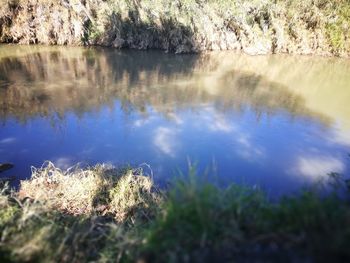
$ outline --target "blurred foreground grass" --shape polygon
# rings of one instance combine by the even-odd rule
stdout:
[[[75,168],[64,171],[57,168],[51,163],[46,163],[41,169],[33,169],[32,179],[22,182],[17,192],[4,187],[0,197],[0,229],[1,233],[0,254],[0,262],[212,262],[348,262],[350,257],[350,206],[346,183],[336,174],[330,175],[338,189],[330,194],[320,195],[317,189],[306,190],[293,197],[284,197],[272,203],[261,190],[233,184],[223,189],[209,183],[201,181],[194,168],[190,168],[188,176],[175,179],[168,190],[160,190],[153,183],[152,176],[146,175],[141,168],[136,169],[126,168],[122,170],[103,165],[83,169]]]

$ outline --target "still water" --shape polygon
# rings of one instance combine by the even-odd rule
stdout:
[[[91,165],[102,162],[117,165],[130,164],[134,167],[147,162],[152,168],[156,182],[163,183],[169,181],[179,170],[186,171],[190,160],[197,163],[200,172],[211,166],[213,179],[221,184],[235,182],[260,186],[273,195],[294,192],[301,187],[320,180],[333,171],[348,177],[350,169],[350,61],[346,59],[274,55],[253,57],[229,52],[198,55],[176,55],[153,51],[143,52],[108,49],[92,49],[73,47],[0,46],[0,162],[12,162],[16,167],[0,176],[13,175],[21,179],[30,178],[30,166],[40,166],[46,160],[51,160],[60,168],[67,168],[78,162]]]

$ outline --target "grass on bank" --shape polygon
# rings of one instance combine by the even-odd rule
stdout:
[[[142,169],[124,169],[118,170],[112,166],[104,165],[99,165],[86,169],[82,169],[78,167],[73,167],[65,171],[55,167],[52,162],[46,162],[40,169],[32,168],[32,176],[30,180],[21,182],[20,188],[18,194],[19,199],[28,198],[32,200],[37,200],[43,203],[51,209],[55,209],[71,215],[90,215],[97,214],[113,216],[119,223],[127,219],[135,220],[134,216],[139,215],[147,218],[153,217],[154,211],[161,200],[161,193],[154,187],[152,179],[148,176],[143,175]]]
[[[145,49],[155,47],[177,52],[188,52],[193,49],[197,51],[216,49],[219,44],[224,48],[226,39],[225,35],[234,32],[242,48],[253,44],[257,48],[262,45],[271,52],[294,52],[301,53],[318,50],[335,55],[349,55],[350,49],[350,0],[179,0],[175,1],[161,0],[71,0],[64,1],[50,0],[2,0],[0,4],[0,37],[2,42],[27,43],[65,44],[100,44],[109,46],[126,47]],[[35,19],[38,29],[32,32],[31,23],[27,22],[33,20],[35,16],[30,10],[37,8],[42,16]],[[163,42],[170,42],[168,48]]]
[[[127,169],[119,170],[103,165],[85,169],[78,168],[62,171],[48,163],[41,168],[33,170],[32,180],[23,181],[18,192],[11,191],[7,188],[3,189],[0,196],[0,260],[18,262],[191,262],[250,262],[258,260],[262,262],[297,262],[301,261],[334,262],[345,262],[350,260],[350,208],[348,195],[340,197],[335,193],[322,197],[315,191],[305,191],[298,196],[282,198],[279,202],[270,202],[263,191],[233,184],[223,189],[208,183],[201,182],[194,169],[190,169],[189,177],[184,179],[176,179],[165,193],[156,188],[150,176],[144,175],[141,169]],[[335,175],[338,184],[346,190],[346,184]]]
[[[350,48],[350,0],[344,0],[225,0],[189,0],[175,1],[153,0],[134,1],[128,0],[121,1],[107,0],[113,11],[122,14],[129,10],[135,11],[140,14],[139,20],[152,27],[166,17],[171,19],[174,24],[181,25],[191,29],[191,31],[207,34],[208,21],[202,18],[207,16],[218,32],[228,26],[235,29],[238,39],[242,38],[244,34],[252,34],[255,36],[249,41],[254,41],[254,38],[269,39],[278,42],[283,42],[286,36],[302,45],[306,42],[312,43],[312,38],[325,38],[323,45],[330,47],[331,52],[336,55],[349,52]],[[101,29],[99,34],[93,33],[92,38],[97,35],[103,35]],[[276,32],[285,32],[283,37]]]

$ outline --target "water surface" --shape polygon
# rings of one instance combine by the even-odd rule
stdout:
[[[152,167],[156,181],[162,183],[171,179],[178,169],[186,171],[189,160],[198,163],[199,171],[211,166],[215,172],[214,180],[222,184],[235,182],[261,186],[273,195],[292,192],[304,186],[324,178],[329,172],[336,172],[348,177],[350,168],[350,61],[345,59],[275,55],[254,57],[228,52],[197,55],[176,55],[153,51],[143,52],[96,48],[19,46],[0,46],[0,162],[12,162],[16,167],[5,173],[22,179],[30,177],[30,166],[40,166],[46,160],[51,160],[59,167],[66,168],[78,162],[93,164],[103,162],[118,165],[130,164],[136,166],[146,162]]]

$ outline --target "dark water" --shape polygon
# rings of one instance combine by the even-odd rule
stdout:
[[[189,161],[197,162],[200,172],[210,166],[216,174],[212,179],[222,184],[236,182],[261,186],[273,195],[292,192],[303,186],[325,178],[330,171],[340,173],[348,177],[350,168],[350,60],[284,56],[251,57],[232,53],[214,53],[203,55],[175,55],[158,52],[143,52],[77,48],[0,46],[0,162],[12,162],[16,167],[0,176],[14,175],[22,179],[30,177],[30,166],[40,166],[46,160],[52,160],[58,167],[67,168],[78,162],[92,164],[103,162],[121,165],[128,163],[136,166],[146,162],[152,167],[156,181],[162,183],[172,178],[178,169],[186,171]]]

